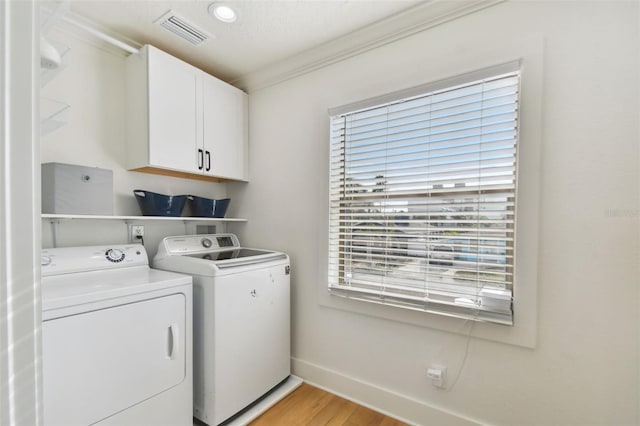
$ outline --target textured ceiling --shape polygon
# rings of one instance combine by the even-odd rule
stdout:
[[[175,1],[153,0],[142,1],[120,0],[99,1],[93,0],[70,0],[69,7],[71,14],[94,22],[116,34],[140,44],[152,44],[222,79],[229,81],[260,70],[320,45],[387,18],[407,9],[425,2],[416,0],[238,0],[225,1],[237,10],[240,18],[235,23],[226,24],[211,18],[206,9],[214,1],[188,0]],[[215,37],[197,47],[189,44],[153,22],[168,11],[172,10]]]

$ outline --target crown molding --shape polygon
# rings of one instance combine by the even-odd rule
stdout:
[[[231,82],[234,86],[239,87],[250,93],[291,79],[410,36],[442,24],[476,12],[503,2],[506,0],[429,0],[396,14],[343,36],[292,56],[266,67],[239,77]]]

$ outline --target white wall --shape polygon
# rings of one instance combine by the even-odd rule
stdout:
[[[292,258],[293,355],[295,372],[321,385],[419,424],[463,423],[467,421],[490,424],[638,424],[639,391],[638,263],[639,255],[639,63],[639,14],[637,2],[521,2],[504,3],[250,95],[251,185],[232,185],[230,195],[240,204],[238,214],[250,220],[238,233],[247,244],[285,250]],[[440,79],[439,73],[461,58],[482,58],[483,52],[515,44],[531,37],[544,39],[540,182],[541,186],[539,239],[537,344],[533,349],[464,336],[436,330],[330,308],[319,304],[319,287],[326,285],[328,108]],[[460,373],[457,383],[449,392],[436,389],[425,379],[424,368],[434,361],[449,366],[450,380]]]
[[[54,28],[49,38],[57,44],[70,47],[65,57],[66,67],[42,89],[42,97],[62,101],[71,106],[69,123],[41,138],[41,163],[57,162],[109,169],[113,170],[114,188],[114,215],[141,215],[132,191],[137,188],[165,194],[192,194],[210,198],[224,198],[226,194],[226,184],[214,183],[134,172],[126,170],[127,154],[125,103],[125,53],[91,38],[86,34],[73,32],[62,28]],[[126,243],[128,236],[126,223],[116,221],[74,221],[61,221],[57,228],[57,246],[65,246]],[[159,241],[163,236],[186,234],[189,230],[182,222],[174,223],[146,222],[145,243],[150,256],[154,255]],[[54,245],[53,228],[48,220],[43,222],[43,247],[50,247]],[[233,215],[233,200],[227,216]],[[219,225],[218,231],[224,230],[224,225]]]

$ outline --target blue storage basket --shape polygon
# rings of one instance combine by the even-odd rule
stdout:
[[[222,218],[225,216],[230,200],[229,198],[223,199],[212,199],[190,195],[186,197],[190,200],[191,216],[196,217],[203,217]]]
[[[170,216],[177,217],[181,216],[188,195],[166,195],[143,190],[136,189],[133,192],[143,215],[148,216]]]

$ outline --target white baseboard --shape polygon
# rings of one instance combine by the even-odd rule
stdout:
[[[413,425],[437,425],[442,426],[457,425],[482,425],[480,421],[443,409],[434,407],[414,399],[343,374],[297,358],[292,358],[292,373],[302,378],[305,382],[357,403],[403,422]]]

